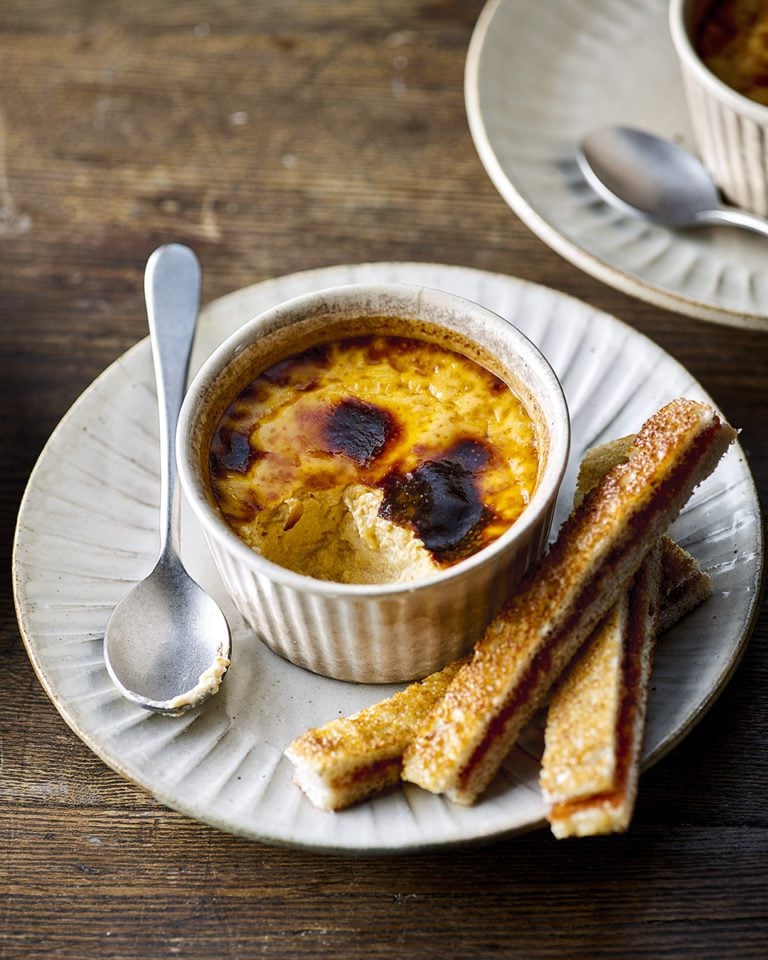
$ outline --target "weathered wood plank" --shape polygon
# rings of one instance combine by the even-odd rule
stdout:
[[[509,210],[487,179],[469,138],[463,104],[464,55],[482,0],[299,2],[295,0],[188,0],[159,4],[153,0],[5,0],[0,7],[0,326],[4,356],[0,390],[0,542],[8,563],[16,510],[29,472],[49,432],[79,394],[105,366],[146,333],[141,279],[146,256],[159,243],[172,238],[195,246],[205,266],[205,300],[279,274],[335,263],[382,260],[446,261],[507,273],[555,287],[623,318],[680,359],[738,425],[764,499],[768,503],[768,337],[678,317],[627,297],[586,276],[548,249]],[[544,830],[486,847],[418,857],[360,860],[266,847],[226,836],[166,809],[104,766],[72,734],[46,699],[23,652],[6,577],[0,611],[0,959],[109,958],[370,956],[572,958],[765,958],[768,939],[768,748],[768,624],[764,615],[734,680],[702,723],[673,753],[643,777],[637,816],[628,836],[581,843],[555,843]]]

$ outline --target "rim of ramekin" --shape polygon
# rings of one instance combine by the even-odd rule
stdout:
[[[188,389],[178,422],[176,451],[179,479],[187,500],[205,532],[238,561],[250,569],[285,587],[322,596],[356,599],[411,595],[464,576],[491,563],[520,539],[553,508],[567,465],[570,447],[570,419],[562,387],[550,364],[531,340],[509,321],[485,307],[464,297],[417,284],[387,283],[361,283],[340,285],[298,296],[264,311],[245,323],[215,350],[198,371]],[[350,584],[322,580],[292,571],[269,560],[245,544],[210,503],[206,493],[206,482],[198,467],[200,459],[194,442],[196,415],[204,397],[213,389],[231,360],[258,336],[258,331],[282,314],[293,315],[295,321],[321,300],[341,305],[359,299],[361,311],[365,296],[382,294],[418,297],[428,296],[433,302],[456,306],[474,313],[513,341],[518,354],[534,370],[542,388],[536,395],[549,430],[549,458],[530,502],[520,516],[504,534],[477,553],[444,570],[419,580],[404,583]]]
[[[730,106],[734,111],[746,116],[764,126],[768,126],[768,107],[753,100],[730,87],[710,70],[699,56],[691,39],[686,19],[690,7],[701,0],[671,0],[669,10],[669,27],[674,47],[680,60],[686,69],[715,97]]]

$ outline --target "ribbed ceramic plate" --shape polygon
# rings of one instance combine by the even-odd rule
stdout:
[[[276,657],[245,629],[225,597],[191,513],[182,513],[183,554],[191,571],[225,607],[234,627],[234,661],[220,693],[195,713],[177,719],[151,715],[121,698],[112,686],[102,658],[102,634],[111,609],[124,593],[151,570],[157,545],[158,471],[157,416],[150,348],[144,340],[107,369],[70,410],[49,441],[31,477],[19,516],[14,562],[18,615],[28,652],[44,688],[68,724],[107,764],[169,805],[207,823],[247,837],[330,850],[399,851],[481,839],[529,828],[541,822],[543,810],[537,782],[540,735],[534,723],[486,797],[473,809],[460,808],[410,786],[338,815],[316,811],[291,783],[292,768],[281,754],[288,741],[307,728],[374,702],[396,689],[355,685],[320,678]],[[557,523],[566,515],[573,491],[576,463],[589,445],[636,430],[645,417],[673,396],[706,397],[687,371],[651,342],[613,318],[554,291],[500,275],[441,265],[375,264],[324,269],[281,278],[239,291],[208,306],[202,313],[193,367],[243,321],[277,302],[316,289],[351,282],[399,281],[433,286],[479,301],[516,324],[544,351],[562,380],[573,418],[573,459],[559,500]],[[660,644],[647,728],[646,758],[657,758],[693,724],[731,674],[746,639],[755,607],[762,555],[758,509],[753,483],[741,450],[734,447],[696,494],[672,532],[697,556],[714,581],[714,596]]]
[[[466,68],[466,103],[470,127],[479,155],[497,189],[522,220],[553,249],[591,275],[631,295],[695,317],[768,331],[768,275],[765,270],[768,241],[740,230],[719,227],[684,232],[651,225],[618,212],[597,198],[584,180],[574,158],[575,147],[590,128],[614,123],[645,128],[694,149],[679,69],[667,26],[668,0],[491,0],[480,15],[469,50]]]

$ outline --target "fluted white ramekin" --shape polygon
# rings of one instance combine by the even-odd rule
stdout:
[[[754,101],[732,89],[709,70],[696,51],[693,40],[699,17],[707,6],[699,0],[670,0],[670,27],[673,43],[679,59],[692,126],[702,160],[726,198],[733,204],[764,216],[768,216],[768,107]]]
[[[269,310],[244,325],[217,349],[197,374],[186,396],[178,426],[177,455],[181,485],[204,531],[213,559],[241,615],[275,653],[321,675],[361,682],[396,682],[424,676],[465,653],[500,607],[508,591],[545,547],[558,490],[566,467],[570,434],[568,413],[560,384],[546,360],[526,337],[501,317],[468,300],[424,287],[387,284],[341,286],[300,297]],[[536,425],[540,460],[539,481],[530,503],[516,523],[496,541],[474,555],[426,579],[406,584],[357,585],[321,581],[276,565],[246,545],[225,522],[212,496],[208,467],[211,436],[227,405],[247,383],[280,359],[325,341],[366,333],[410,336],[440,343],[484,365],[514,389]]]

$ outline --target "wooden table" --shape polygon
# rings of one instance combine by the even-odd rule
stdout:
[[[464,56],[481,0],[302,2],[295,0],[5,0],[0,9],[0,251],[2,331],[2,542],[7,558],[20,495],[43,442],[73,401],[100,371],[146,333],[141,274],[148,253],[171,238],[194,246],[205,267],[205,300],[268,277],[334,263],[385,260],[443,261],[510,273],[554,287],[617,315],[655,340],[690,369],[737,426],[765,501],[768,478],[768,336],[685,319],[626,297],[578,271],[541,243],[510,211],[485,176],[468,134],[462,92]],[[715,707],[681,746],[643,777],[634,824],[626,836],[562,844],[543,830],[483,848],[401,858],[363,859],[317,855],[242,841],[171,812],[105,767],[66,727],[37,682],[20,640],[6,577],[2,605],[0,728],[0,959],[281,957],[560,958],[630,957],[765,958],[768,954],[768,623],[761,618],[742,664]]]

